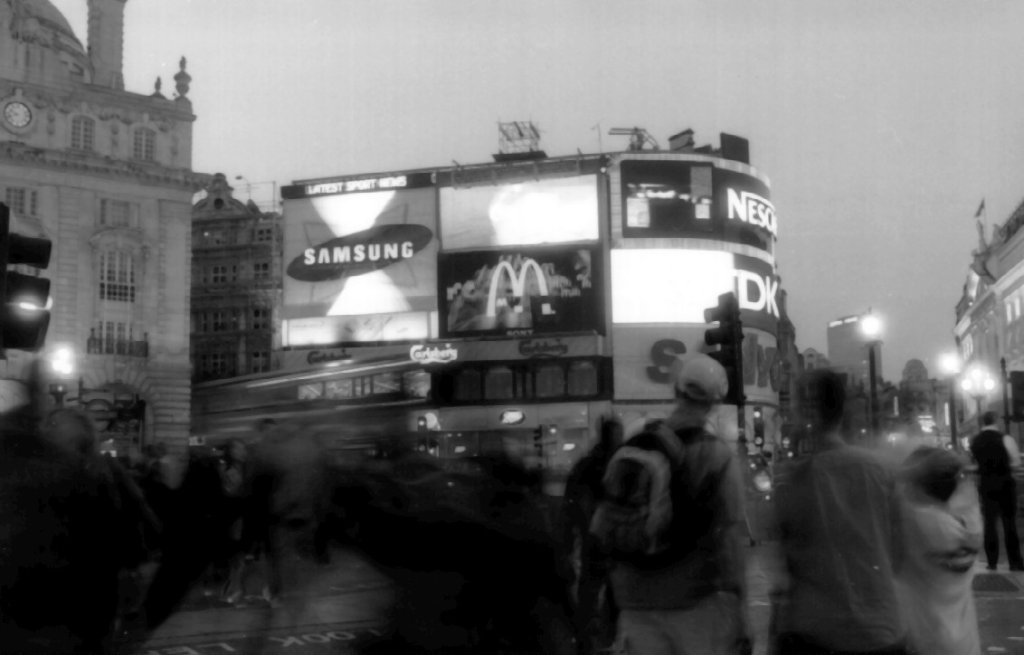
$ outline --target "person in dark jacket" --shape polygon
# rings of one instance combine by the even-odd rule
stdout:
[[[608,462],[615,450],[622,443],[623,429],[619,419],[606,417],[601,420],[599,441],[572,469],[567,480],[563,498],[561,546],[568,559],[573,578],[571,587],[575,601],[574,620],[580,653],[589,653],[610,646],[614,639],[615,611],[611,591],[607,583],[611,562],[595,544],[589,528],[595,510],[603,495],[603,478]]]
[[[0,416],[0,625],[0,653],[23,655],[98,655],[108,652],[116,605],[117,571],[110,566],[110,540],[117,518],[110,485],[77,454],[46,439],[38,427],[37,413],[31,408]]]
[[[977,465],[979,493],[981,500],[984,531],[984,545],[988,570],[996,570],[999,557],[999,544],[997,523],[1001,521],[1009,566],[1011,571],[1024,571],[1024,567],[1016,525],[1017,503],[1016,484],[1012,474],[1010,454],[1004,444],[1004,435],[996,426],[996,412],[988,411],[982,415],[982,430],[971,439],[970,450]]]

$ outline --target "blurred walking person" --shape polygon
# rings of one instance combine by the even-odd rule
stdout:
[[[109,483],[79,453],[44,437],[39,428],[38,415],[32,406],[24,406],[0,417],[0,532],[0,651],[14,655],[98,655],[109,652],[116,604],[117,572],[112,566],[109,542],[116,537],[116,511]]]
[[[971,439],[970,451],[977,465],[978,485],[980,495],[984,528],[984,548],[987,560],[987,570],[996,571],[999,559],[999,541],[998,524],[1001,522],[1008,563],[1011,571],[1024,571],[1024,567],[1016,524],[1017,506],[1016,482],[1013,477],[1013,453],[1007,447],[1005,437],[996,425],[997,415],[991,410],[982,415],[982,430]],[[1017,460],[1019,466],[1019,454]]]
[[[567,480],[563,498],[561,546],[569,561],[569,568],[573,577],[571,587],[575,604],[573,616],[581,655],[609,646],[614,637],[614,625],[617,613],[609,584],[608,576],[611,562],[600,550],[589,530],[594,512],[604,493],[603,478],[608,462],[622,441],[623,426],[617,418],[603,417],[600,423],[598,443],[573,467]]]
[[[903,537],[905,557],[897,579],[897,592],[907,619],[909,648],[913,653],[923,655],[981,655],[977,615],[972,587],[974,564],[982,542],[982,521],[976,484],[967,473],[967,461],[960,456],[941,448],[923,447],[916,450],[905,460],[900,473],[900,494],[903,504]]]
[[[96,529],[108,533],[110,545],[105,548],[96,561],[98,586],[95,592],[94,610],[105,620],[109,615],[115,617],[116,626],[110,626],[110,636],[126,619],[131,620],[140,610],[143,581],[138,568],[152,558],[161,529],[160,522],[145,500],[141,490],[127,469],[115,458],[101,454],[95,426],[91,418],[85,411],[75,408],[60,408],[49,413],[41,436],[56,447],[78,458],[82,466],[100,480],[104,495],[111,504],[113,512],[109,525],[97,524]]]
[[[901,550],[899,535],[900,514],[894,475],[872,452],[846,444],[841,435],[845,398],[844,380],[832,371],[813,370],[801,382],[801,406],[811,427],[806,436],[811,453],[792,464],[785,483],[777,488],[775,499],[786,578],[774,595],[777,655],[901,655],[906,652],[906,633],[894,581]]]
[[[325,556],[321,551],[320,530],[326,518],[331,495],[328,453],[316,437],[301,429],[270,424],[263,427],[263,438],[252,449],[250,455],[249,510],[246,516],[250,538],[261,545],[265,554],[268,580],[266,595],[273,606],[287,605],[295,616],[304,608],[303,595],[312,579],[316,566]]]
[[[227,570],[222,598],[226,603],[237,604],[247,596],[245,584],[252,560],[251,550],[243,539],[246,503],[249,495],[248,448],[243,440],[231,439],[225,447],[225,455],[221,472],[221,477],[224,500],[224,527],[226,534],[224,559]]]

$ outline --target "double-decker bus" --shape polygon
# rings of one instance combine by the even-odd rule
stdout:
[[[356,363],[328,363],[299,370],[270,372],[195,384],[193,390],[193,436],[216,447],[233,438],[252,441],[257,435],[257,426],[266,419],[308,431],[323,440],[328,447],[340,453],[370,453],[388,440],[410,435],[417,424],[415,415],[422,415],[428,408],[429,375],[418,365],[410,361],[373,360]]]

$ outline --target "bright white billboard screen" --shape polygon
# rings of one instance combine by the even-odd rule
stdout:
[[[441,187],[440,192],[440,206],[442,243],[445,250],[563,243],[591,241],[599,239],[597,176],[546,179],[519,183],[469,187]]]

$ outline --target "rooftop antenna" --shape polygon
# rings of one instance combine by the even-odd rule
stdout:
[[[658,150],[659,146],[657,142],[653,137],[646,129],[639,127],[631,128],[611,128],[608,135],[619,136],[630,136],[630,140],[629,151],[639,151],[643,150],[645,145],[650,145],[652,150]]]
[[[538,127],[531,121],[516,121],[512,122],[499,122],[499,152],[493,155],[496,162],[543,159],[547,156],[539,147],[540,132]]]

